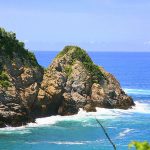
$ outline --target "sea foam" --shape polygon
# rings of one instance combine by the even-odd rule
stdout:
[[[135,101],[135,106],[134,106],[130,109],[126,110],[120,109],[112,109],[100,108],[96,108],[97,111],[95,112],[86,112],[82,109],[79,110],[78,114],[70,116],[62,116],[56,115],[58,116],[53,116],[42,118],[38,118],[36,119],[36,123],[30,123],[26,126],[31,127],[43,126],[56,124],[57,122],[66,121],[75,121],[86,122],[88,123],[90,119],[94,119],[96,117],[98,119],[105,120],[110,119],[114,119],[119,117],[123,117],[134,113],[149,114],[150,114],[150,104],[143,102]],[[146,90],[132,89],[125,89],[125,90],[128,94],[131,93],[140,94],[138,93],[145,94],[150,94],[150,90]]]
[[[62,116],[56,115],[58,116],[53,116],[42,118],[38,118],[36,119],[36,123],[30,123],[26,126],[31,127],[35,127],[39,126],[52,125],[58,123],[56,122],[67,121],[72,121],[87,122],[91,119],[95,119],[95,118],[103,120],[113,119],[126,116],[135,113],[150,114],[150,105],[146,103],[142,103],[137,101],[135,101],[135,106],[132,108],[127,110],[119,109],[112,109],[100,108],[96,108],[97,112],[86,112],[82,109],[79,110],[78,114],[70,116]]]
[[[134,113],[139,113],[150,114],[150,105],[146,103],[143,103],[136,101],[135,102],[136,105],[132,108],[127,110],[117,109],[116,109],[96,108],[97,112],[86,112],[82,109],[79,110],[78,114],[70,116],[62,116],[56,115],[58,116],[53,116],[41,118],[37,118],[35,122],[36,123],[29,123],[25,126],[17,127],[8,127],[2,128],[0,129],[0,133],[4,133],[8,134],[10,133],[14,133],[14,130],[17,130],[16,134],[25,134],[30,133],[30,130],[28,130],[29,128],[38,127],[50,126],[55,124],[59,122],[66,121],[76,121],[85,123],[86,125],[87,126],[90,121],[90,119],[94,119],[96,118],[101,120],[105,120],[118,118],[121,117],[125,117]]]
[[[58,116],[53,116],[41,118],[37,118],[35,122],[36,123],[29,123],[25,126],[19,127],[8,127],[2,128],[0,129],[0,133],[5,132],[8,134],[14,131],[15,130],[17,130],[17,133],[22,134],[30,133],[30,131],[26,129],[36,127],[48,126],[56,124],[57,122],[66,121],[77,121],[81,122],[86,123],[87,126],[90,121],[90,119],[95,119],[95,118],[103,120],[113,119],[117,118],[122,117],[136,113],[146,114],[150,114],[150,103],[143,101],[144,102],[135,101],[135,106],[134,106],[130,109],[126,110],[120,109],[112,109],[100,108],[96,108],[97,111],[95,112],[86,112],[82,109],[79,110],[78,114],[70,116],[62,116],[56,115]],[[150,90],[131,89],[124,89],[128,94],[130,93],[135,94],[150,94]],[[25,129],[27,130],[25,131],[21,132]],[[85,126],[85,124],[82,125]]]

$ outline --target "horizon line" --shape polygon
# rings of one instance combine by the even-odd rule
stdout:
[[[94,51],[90,50],[85,50],[88,52],[100,52],[105,53],[106,52],[110,52],[119,53],[117,52],[122,53],[127,53],[125,52],[130,53],[150,53],[150,51],[98,51],[92,50]],[[36,52],[59,52],[62,50],[29,50],[27,51]]]

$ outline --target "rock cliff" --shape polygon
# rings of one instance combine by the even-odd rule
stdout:
[[[15,34],[10,32],[6,32],[4,29],[0,29],[0,127],[8,125],[17,126],[21,125],[33,120],[35,112],[37,111],[32,108],[36,105],[37,97],[40,85],[41,80],[42,82],[43,74],[43,70],[38,64],[33,54],[24,48],[24,43],[21,42],[16,39],[16,35]]]
[[[34,121],[35,117],[40,117],[59,114],[62,115],[70,115],[74,114],[78,112],[79,108],[82,108],[87,111],[96,111],[95,107],[116,108],[127,109],[134,105],[132,98],[125,94],[125,92],[121,88],[119,83],[114,76],[107,72],[101,67],[94,64],[91,59],[86,52],[82,49],[76,46],[66,46],[57,56],[53,61],[51,65],[44,71],[35,58],[33,54],[24,48],[24,44],[16,39],[16,35],[10,32],[6,32],[4,29],[0,28],[0,127],[3,127],[7,125],[15,126],[19,126],[28,122]]]

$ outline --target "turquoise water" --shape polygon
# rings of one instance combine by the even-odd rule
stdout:
[[[89,55],[91,56],[95,63],[104,66],[104,68],[115,75],[120,82],[125,91],[134,98],[136,105],[133,109],[126,110],[112,109],[114,110],[107,109],[103,109],[97,108],[97,113],[87,113],[82,110],[80,110],[78,114],[73,116],[67,116],[63,117],[59,116],[55,116],[44,118],[40,118],[36,120],[36,123],[31,123],[26,126],[15,128],[9,127],[0,129],[0,150],[51,150],[49,149],[58,150],[101,150],[112,150],[112,147],[106,138],[103,132],[95,120],[95,117],[99,119],[102,124],[104,125],[113,141],[116,145],[118,150],[127,150],[127,146],[130,141],[134,140],[138,140],[142,141],[146,140],[150,142],[150,75],[150,53],[98,53],[90,52]],[[56,55],[56,52],[36,52],[36,56],[40,64],[46,67]]]

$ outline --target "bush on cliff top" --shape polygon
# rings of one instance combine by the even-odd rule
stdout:
[[[0,54],[3,53],[1,54],[5,54],[12,59],[13,58],[13,54],[14,52],[18,54],[21,58],[24,58],[28,60],[32,65],[36,66],[37,64],[36,58],[35,57],[33,53],[28,51],[28,50],[24,48],[24,43],[19,41],[19,40],[16,39],[16,34],[12,32],[6,32],[5,29],[1,28],[0,29]]]
[[[64,56],[66,53],[66,55],[70,55],[70,56],[72,60],[72,64],[77,60],[82,62],[84,66],[89,72],[91,75],[93,79],[93,82],[96,82],[103,78],[104,78],[104,77],[103,73],[102,73],[97,65],[95,65],[89,56],[86,52],[86,51],[77,46],[66,46],[57,56],[57,58]],[[69,51],[72,51],[70,54]],[[70,72],[69,73],[70,75]]]

